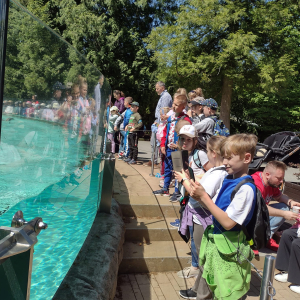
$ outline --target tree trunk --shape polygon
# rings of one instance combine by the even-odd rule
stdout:
[[[230,128],[230,112],[232,96],[233,86],[233,80],[228,78],[227,76],[224,76],[223,80],[222,91],[222,95],[220,113],[220,119],[222,119],[225,125],[229,130]]]

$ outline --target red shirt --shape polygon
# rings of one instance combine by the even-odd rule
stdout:
[[[280,188],[275,188],[270,186],[266,186],[263,181],[262,176],[262,172],[257,172],[252,175],[251,175],[257,188],[259,189],[262,195],[262,196],[266,203],[268,205],[270,201],[274,198],[280,197],[282,193],[281,192],[279,189]]]

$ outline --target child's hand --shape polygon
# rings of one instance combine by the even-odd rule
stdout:
[[[114,131],[117,131],[118,130],[117,126],[114,126]]]
[[[132,132],[136,129],[134,128],[132,128],[131,127],[130,132]]]
[[[125,130],[126,132],[128,128],[128,125],[126,125]]]
[[[178,182],[182,182],[180,181],[184,178],[186,178],[185,173],[182,169],[182,172],[180,172],[174,171],[175,179],[179,180],[178,181]]]
[[[178,148],[178,145],[173,143],[170,143],[169,148],[173,150],[174,150]]]
[[[191,186],[191,191],[190,195],[195,199],[201,199],[206,192],[202,185],[200,183],[196,182],[195,182],[191,180],[190,182]]]
[[[165,147],[160,147],[162,154],[166,155]]]

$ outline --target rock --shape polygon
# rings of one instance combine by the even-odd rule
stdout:
[[[123,248],[125,229],[124,223],[122,219],[122,214],[118,203],[112,198],[111,214],[102,213],[98,213],[91,229],[82,248],[73,264],[59,288],[53,298],[53,300],[64,300],[68,299],[77,300],[98,300],[113,299],[116,293],[118,269],[123,257]]]

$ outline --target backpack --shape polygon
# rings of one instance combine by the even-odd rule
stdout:
[[[211,118],[215,123],[214,127],[214,131],[213,135],[217,136],[217,135],[226,136],[226,137],[230,135],[229,129],[225,126],[222,120],[218,119],[218,117],[216,116],[211,116],[208,118]],[[204,150],[206,153],[206,147],[207,141],[212,135],[207,133],[198,132],[198,139],[197,148],[200,150]]]
[[[214,120],[215,124],[214,129],[214,134],[212,135],[218,136],[218,135],[227,137],[228,136],[230,135],[230,131],[229,130],[225,125],[222,120],[218,119],[218,117],[216,116],[210,116],[210,118]]]
[[[263,198],[259,189],[255,185],[256,189],[256,204],[254,210],[253,215],[250,221],[246,226],[240,225],[243,231],[246,236],[247,242],[252,240],[253,244],[250,241],[250,244],[254,250],[258,250],[266,246],[267,243],[270,238],[271,233],[270,229],[270,225],[269,214],[267,206]],[[246,178],[239,183],[234,189],[231,195],[231,202],[235,195],[242,185],[249,182],[254,184],[254,179]]]
[[[195,164],[198,168],[200,168],[206,172],[204,168],[201,163],[198,153],[200,150],[196,149],[195,148],[193,155],[193,160]]]

